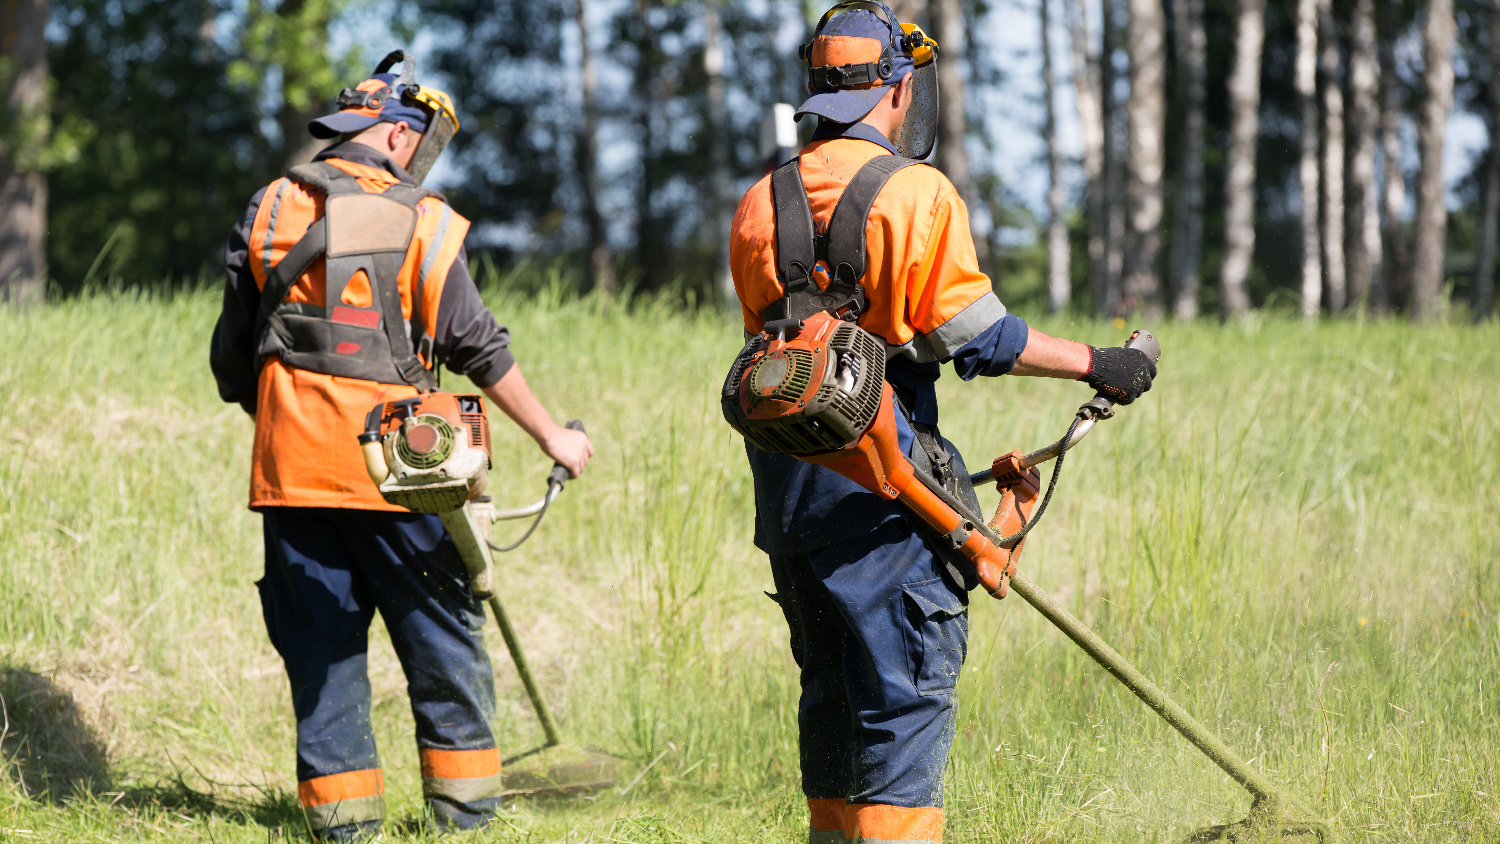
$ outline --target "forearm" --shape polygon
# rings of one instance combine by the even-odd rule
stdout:
[[[1017,375],[1082,380],[1089,371],[1091,360],[1091,353],[1088,345],[1048,335],[1033,328],[1029,332],[1026,345],[1018,357],[1011,374]]]
[[[497,382],[483,389],[484,394],[500,409],[539,444],[545,446],[548,437],[558,426],[531,390],[522,373],[519,365],[513,364]]]

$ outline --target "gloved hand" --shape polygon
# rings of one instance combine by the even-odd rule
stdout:
[[[1120,347],[1095,348],[1090,346],[1091,359],[1089,368],[1083,380],[1099,393],[1119,404],[1129,404],[1149,390],[1157,371],[1156,367],[1147,354],[1139,349]]]

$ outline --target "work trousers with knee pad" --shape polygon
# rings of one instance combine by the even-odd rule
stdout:
[[[266,508],[263,512],[266,559],[265,577],[258,583],[269,636],[286,666],[297,724],[297,772],[300,800],[315,837],[331,840],[353,840],[376,831],[384,817],[384,783],[370,720],[371,690],[367,672],[367,633],[375,611],[380,611],[407,679],[422,769],[424,795],[439,826],[466,828],[486,824],[501,802],[501,765],[490,723],[494,710],[493,674],[481,634],[484,616],[468,585],[462,560],[438,517],[418,514],[318,508]]]
[[[809,803],[811,844],[841,844],[845,841],[908,843],[941,841],[944,773],[953,739],[955,716],[953,693],[966,653],[968,632],[967,593],[953,581],[919,530],[907,519],[891,519],[870,534],[809,553],[770,557],[778,598],[790,628],[792,650],[802,673],[799,719],[802,784]]]

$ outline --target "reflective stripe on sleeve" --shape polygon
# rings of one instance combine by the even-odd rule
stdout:
[[[1006,316],[1007,310],[993,292],[987,292],[933,331],[921,336],[925,339],[933,360],[945,360],[960,348]]]

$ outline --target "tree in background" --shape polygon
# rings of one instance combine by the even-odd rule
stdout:
[[[1264,40],[1264,12],[1262,0],[1239,0],[1235,21],[1235,50],[1234,67],[1228,83],[1231,123],[1227,162],[1226,253],[1220,276],[1221,315],[1226,319],[1244,317],[1250,310],[1248,282],[1255,242],[1255,219],[1256,144],[1259,131],[1261,56]]]
[[[1051,52],[1049,0],[1040,0],[1040,42],[1043,64],[1044,118],[1044,135],[1047,151],[1048,187],[1047,197],[1048,211],[1047,238],[1048,261],[1047,284],[1047,307],[1050,313],[1060,313],[1067,308],[1071,290],[1070,255],[1064,213],[1064,190],[1061,180],[1061,154],[1057,134],[1054,72]]]
[[[1413,320],[1429,319],[1440,313],[1447,225],[1447,210],[1444,200],[1443,159],[1445,130],[1452,104],[1454,75],[1452,61],[1452,44],[1456,28],[1451,0],[1427,0],[1423,30],[1423,93],[1418,130],[1420,165],[1417,187],[1417,210],[1413,235],[1414,247],[1408,308]]]
[[[1204,23],[1204,0],[1172,0],[1172,15],[1177,27],[1177,51],[1174,55],[1178,64],[1183,110],[1183,142],[1174,197],[1171,262],[1169,291],[1174,300],[1173,313],[1179,319],[1194,319],[1199,311],[1200,266],[1203,244],[1205,113],[1207,70],[1207,38]]]
[[[48,15],[45,0],[0,0],[0,125],[0,301],[27,302],[41,298],[46,277],[46,232],[48,185],[43,159],[50,133],[48,50],[44,34]]]
[[[196,279],[221,255],[226,232],[242,216],[248,196],[264,182],[254,166],[260,137],[247,96],[228,81],[228,60],[213,40],[212,19],[223,10],[200,0],[58,0],[52,4],[52,73],[55,86],[52,107],[55,124],[63,128],[85,116],[92,128],[73,163],[51,172],[48,252],[51,273],[63,292],[112,277],[150,284]]]
[[[1394,45],[1400,34],[1401,0],[1380,0],[1381,26],[1379,54],[1380,70],[1380,126],[1382,150],[1385,164],[1381,202],[1384,215],[1384,261],[1371,297],[1371,309],[1377,316],[1404,301],[1410,262],[1404,219],[1406,200],[1405,177],[1401,164],[1402,156],[1400,133],[1404,87],[1396,60]]]
[[[575,21],[579,33],[580,55],[579,80],[581,119],[574,143],[588,235],[588,267],[592,286],[603,294],[611,294],[615,287],[614,260],[609,246],[600,199],[602,191],[599,173],[599,83],[588,13],[591,0],[575,0]]]
[[[1083,162],[1086,178],[1087,251],[1090,289],[1096,300],[1096,312],[1103,287],[1103,274],[1107,259],[1106,235],[1108,228],[1107,196],[1105,186],[1105,137],[1100,75],[1101,71],[1099,52],[1089,34],[1086,0],[1064,0],[1069,27],[1072,62],[1072,79],[1084,150]]]
[[[1486,154],[1484,172],[1481,240],[1476,265],[1473,313],[1475,319],[1481,321],[1490,318],[1494,300],[1494,277],[1497,250],[1500,250],[1500,228],[1500,0],[1490,0],[1486,5],[1488,32],[1488,112],[1486,124],[1489,136],[1489,147]]]
[[[1326,280],[1326,306],[1330,314],[1340,313],[1345,307],[1347,292],[1344,240],[1345,120],[1342,81],[1342,59],[1338,27],[1334,17],[1332,0],[1318,0],[1318,21],[1321,43],[1319,66],[1323,80],[1322,112],[1323,116],[1322,200],[1321,204],[1323,260]]]
[[[1130,93],[1126,106],[1128,128],[1125,197],[1125,231],[1122,312],[1139,310],[1149,319],[1160,318],[1162,301],[1159,268],[1160,229],[1162,218],[1162,180],[1164,167],[1165,93],[1165,59],[1166,47],[1164,9],[1159,0],[1128,0],[1130,18],[1127,41]]]
[[[1379,112],[1377,100],[1378,84],[1377,42],[1373,0],[1354,0],[1351,10],[1348,80],[1350,107],[1348,115],[1349,163],[1347,174],[1347,207],[1346,247],[1348,286],[1348,305],[1352,308],[1362,308],[1368,305],[1374,272],[1380,261],[1381,244],[1378,220],[1375,157]]]
[[[1314,319],[1319,315],[1323,280],[1319,237],[1320,178],[1319,159],[1319,113],[1317,97],[1318,19],[1320,0],[1296,0],[1296,41],[1295,82],[1300,108],[1299,135],[1299,162],[1301,261],[1301,311],[1304,319]]]

